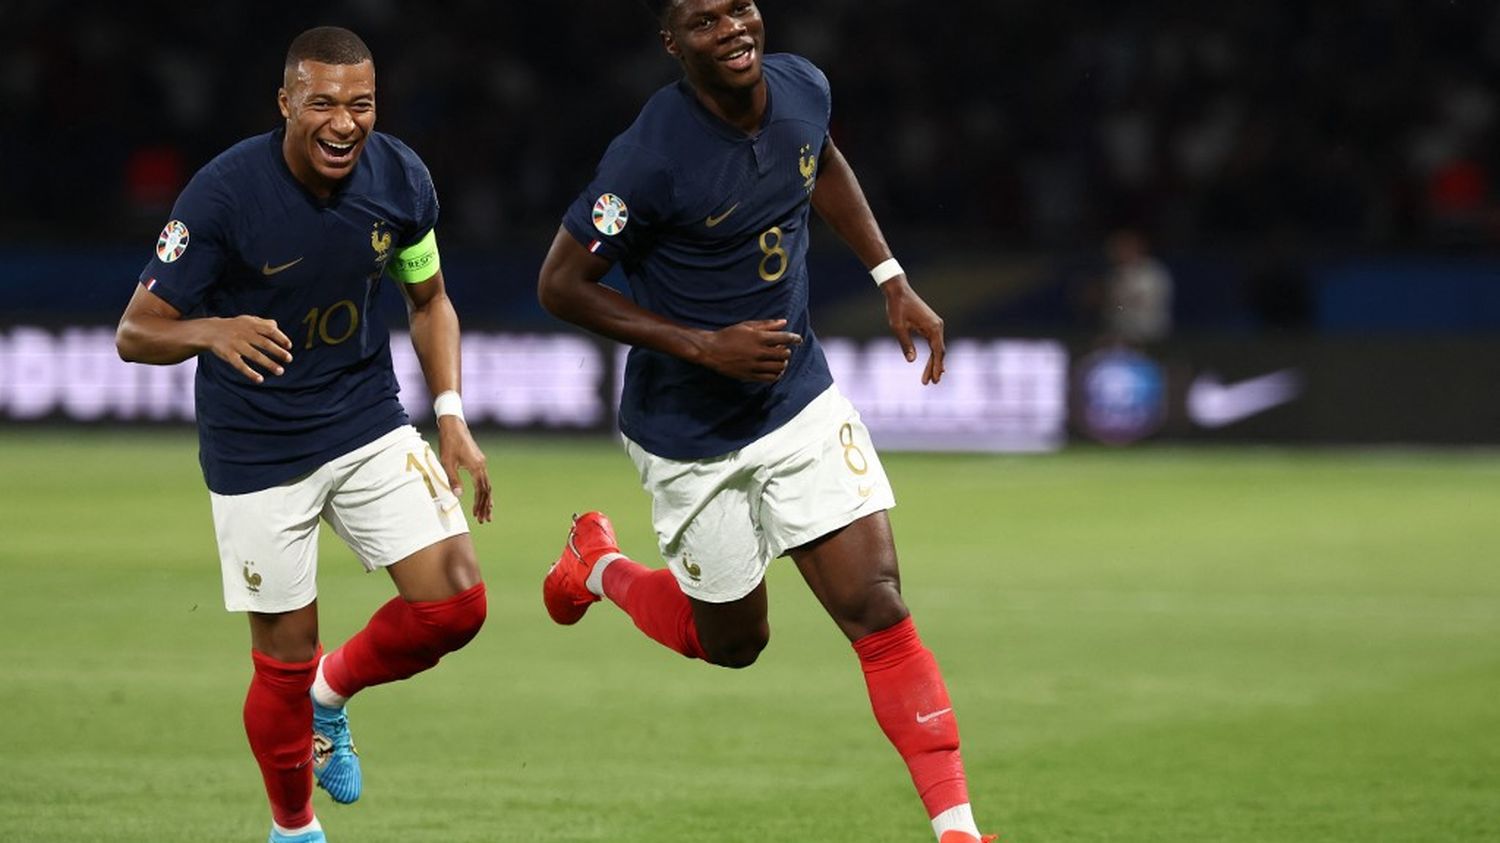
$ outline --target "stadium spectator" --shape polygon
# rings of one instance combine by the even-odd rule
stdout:
[[[837,389],[809,321],[806,252],[811,208],[855,251],[885,295],[889,323],[910,362],[918,359],[911,335],[925,337],[930,353],[920,379],[936,385],[943,373],[943,323],[913,290],[894,258],[849,165],[828,136],[831,102],[828,81],[813,63],[790,53],[764,55],[765,34],[760,12],[751,0],[648,0],[667,53],[680,61],[685,78],[654,93],[633,126],[610,143],[591,185],[569,207],[540,272],[539,297],[557,317],[631,346],[619,416],[627,450],[653,500],[653,521],[667,568],[650,569],[621,554],[609,520],[596,511],[575,518],[562,554],[544,579],[544,603],[555,622],[571,625],[606,595],[647,635],[679,654],[735,669],[752,665],[770,638],[765,574],[770,560],[787,554],[855,650],[877,721],[905,762],[940,843],[980,843],[960,754],[957,719],[936,660],[923,645],[900,593],[897,557],[887,513],[895,499],[859,414]],[[624,267],[635,301],[598,283],[617,262]]]
[[[1167,338],[1172,328],[1173,281],[1169,270],[1149,252],[1145,238],[1139,231],[1123,229],[1112,234],[1105,245],[1110,267],[1104,280],[1101,307],[1101,320],[1105,337],[1109,341],[1138,346],[1158,342]]]
[[[254,671],[244,708],[244,723],[272,808],[271,843],[320,843],[326,839],[312,805],[313,777],[339,803],[358,800],[363,783],[344,708],[349,698],[366,687],[411,677],[467,643],[484,623],[487,597],[461,506],[459,468],[471,472],[475,485],[474,516],[489,521],[492,503],[484,459],[465,425],[459,398],[459,324],[446,294],[433,231],[439,211],[432,182],[420,158],[395,138],[375,132],[374,62],[364,42],[347,29],[320,27],[301,33],[289,46],[278,98],[285,126],[234,145],[203,168],[181,193],[121,321],[116,342],[124,360],[169,365],[197,355],[196,402],[203,472],[210,491],[227,609],[248,612]],[[399,591],[349,641],[325,657],[319,644],[316,575],[320,515],[346,541],[368,570],[384,568]],[[412,340],[436,404],[441,462],[408,421],[399,401],[386,330],[370,316],[383,273],[393,275],[409,303]]]

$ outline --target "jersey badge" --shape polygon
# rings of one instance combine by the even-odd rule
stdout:
[[[164,263],[171,263],[178,259],[184,252],[188,245],[189,239],[189,232],[187,226],[178,220],[170,220],[159,235],[156,251],[157,258]]]
[[[619,234],[626,227],[629,217],[629,212],[626,203],[619,197],[611,193],[603,193],[595,202],[592,213],[593,225],[598,231],[607,236],[613,236]]]
[[[805,145],[800,149],[798,165],[800,174],[804,180],[804,186],[807,192],[811,193],[814,188],[818,163],[817,158],[809,154],[811,145]]]
[[[387,230],[381,228],[386,223],[382,220],[378,220],[373,224],[370,240],[371,247],[375,253],[375,259],[378,264],[383,267],[389,257],[389,252],[393,241],[392,234]]]

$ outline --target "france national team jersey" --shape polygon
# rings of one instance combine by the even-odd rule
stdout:
[[[562,224],[578,241],[597,254],[621,264],[637,304],[674,321],[711,331],[749,320],[788,318],[786,330],[803,336],[781,378],[773,384],[742,382],[660,352],[635,347],[629,352],[619,418],[621,431],[652,454],[673,459],[701,459],[733,451],[781,426],[833,382],[809,321],[806,258],[810,199],[829,124],[831,98],[826,76],[808,60],[789,54],[765,55],[762,66],[770,94],[762,129],[752,137],[718,119],[701,104],[685,81],[661,89],[650,99],[633,125],[610,143],[592,183],[569,209]]]
[[[151,259],[140,276],[141,283],[188,317],[256,316],[273,320],[292,341],[292,359],[281,376],[268,373],[258,386],[210,352],[199,354],[195,387],[201,463],[208,487],[218,494],[243,494],[291,480],[406,423],[391,362],[388,331],[374,311],[384,269],[394,251],[419,241],[436,224],[438,204],[428,170],[412,150],[388,135],[371,133],[355,168],[328,200],[317,199],[295,179],[282,156],[282,130],[242,140],[199,171],[180,195]]]

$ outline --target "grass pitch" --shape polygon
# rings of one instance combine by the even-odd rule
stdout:
[[[942,662],[959,715],[977,815],[1007,841],[1358,842],[1500,841],[1500,454],[1146,450],[1079,450],[1045,457],[886,455],[900,505],[893,513],[907,596],[926,641]],[[773,642],[756,667],[735,673],[687,661],[642,638],[619,611],[601,604],[576,628],[553,627],[539,603],[539,579],[560,548],[571,511],[600,507],[613,515],[627,551],[654,560],[646,500],[625,457],[609,442],[487,440],[499,520],[475,531],[490,588],[490,621],[478,639],[427,676],[365,692],[350,707],[367,781],[359,804],[336,807],[318,790],[317,808],[332,841],[652,841],[924,841],[932,838],[902,766],[874,725],[853,654],[785,560],[771,569]],[[239,718],[249,667],[245,621],[223,612],[209,511],[189,434],[11,433],[0,437],[0,827],[11,841],[263,841],[269,817]],[[366,575],[327,531],[321,575],[324,641],[342,642],[392,590],[384,575]]]

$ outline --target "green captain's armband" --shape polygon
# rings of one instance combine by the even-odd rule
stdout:
[[[429,231],[420,241],[408,247],[398,250],[387,265],[387,272],[397,281],[408,284],[420,284],[430,279],[440,270],[440,262],[434,229]]]

